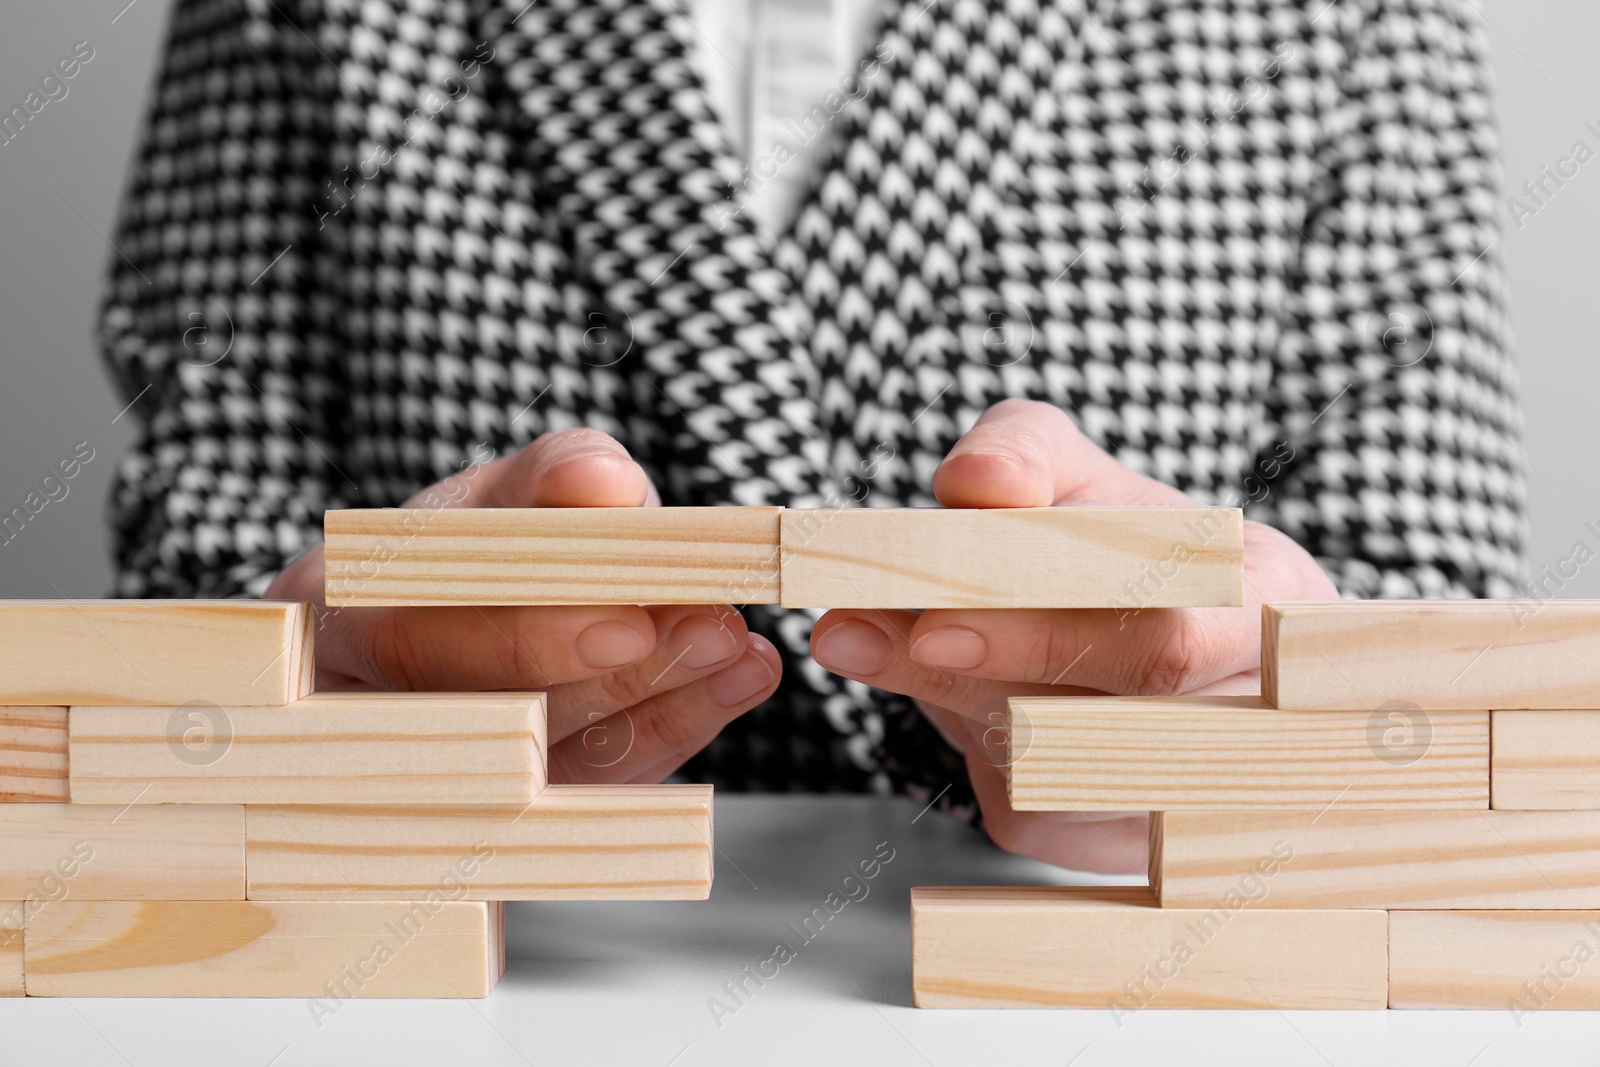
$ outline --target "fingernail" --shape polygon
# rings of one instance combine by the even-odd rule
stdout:
[[[593,624],[581,632],[574,641],[578,658],[592,669],[610,669],[639,661],[649,655],[652,645],[648,638],[635,629],[617,621],[606,621]]]
[[[1018,466],[1026,466],[1025,460],[1015,452],[1011,451],[973,449],[959,452],[953,458],[965,458],[997,461]]]
[[[681,621],[671,631],[667,645],[669,660],[678,666],[690,669],[704,668],[726,660],[737,653],[739,644],[730,628],[717,619],[697,613]]]
[[[843,675],[875,675],[888,667],[893,651],[893,644],[884,632],[872,624],[857,620],[848,620],[828,630],[817,642],[815,654],[819,662]]]
[[[972,669],[984,661],[987,655],[987,647],[985,639],[975,631],[964,627],[947,626],[934,629],[915,642],[912,647],[913,654],[930,665],[956,670]]]
[[[749,651],[734,665],[716,673],[707,680],[706,690],[711,699],[725,707],[735,706],[747,701],[771,686],[775,678],[774,672],[762,657],[753,651]]]

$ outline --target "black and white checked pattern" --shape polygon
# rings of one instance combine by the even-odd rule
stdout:
[[[689,58],[694,29],[673,0],[396,1],[183,0],[175,14],[153,112],[124,209],[102,335],[109,365],[144,426],[114,493],[119,595],[249,596],[318,538],[324,508],[392,505],[488,448],[511,451],[546,430],[587,425],[616,435],[645,463],[670,504],[930,504],[930,476],[945,450],[988,404],[1016,395],[1054,402],[1125,463],[1211,503],[1242,503],[1307,546],[1351,596],[1484,596],[1516,593],[1524,535],[1519,416],[1495,234],[1496,149],[1480,23],[1461,0],[1062,0],[911,0],[887,12],[868,96],[833,116],[809,197],[784,235],[763,238],[725,200],[743,174]],[[750,608],[752,626],[779,639],[788,671],[781,695],[728,729],[687,771],[732,788],[923,790],[970,810],[959,760],[905,703],[832,678],[805,657],[811,615]]]

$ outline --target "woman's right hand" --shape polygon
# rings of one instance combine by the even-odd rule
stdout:
[[[319,546],[284,568],[265,593],[267,599],[312,600],[318,607],[317,688],[422,691],[540,690],[548,694],[549,780],[558,783],[658,783],[708,743],[727,723],[765,700],[777,687],[782,663],[770,642],[750,632],[733,606],[601,606],[325,607],[323,549]],[[518,507],[660,506],[648,477],[620,443],[599,431],[576,429],[545,434],[520,451],[467,469],[414,496],[405,507]]]

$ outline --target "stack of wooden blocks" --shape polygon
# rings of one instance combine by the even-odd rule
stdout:
[[[313,617],[309,604],[241,601],[53,601],[0,603],[0,877],[0,981],[0,994],[44,996],[298,997],[321,1001],[323,1012],[358,997],[484,997],[504,972],[503,901],[558,899],[704,899],[711,881],[711,792],[699,786],[545,786],[545,703],[541,693],[312,694]]]
[[[915,999],[920,1006],[1367,1008],[1390,1007],[1595,1008],[1600,996],[1600,603],[1480,602],[1283,603],[1264,609],[1261,697],[1027,697],[1010,701],[1010,800],[1022,811],[1152,811],[1149,888],[932,888],[913,891]],[[0,994],[284,997],[485,996],[503,971],[504,900],[704,899],[711,882],[711,790],[693,786],[546,786],[545,704],[541,693],[312,694],[312,609],[292,602],[53,602],[0,603],[0,902]],[[543,604],[779,604],[794,608],[1186,608],[1242,604],[1241,515],[1230,509],[823,510],[662,509],[396,510],[331,512],[326,519],[327,602],[333,607]]]
[[[1600,1006],[1600,603],[1572,601],[1396,601],[1275,604],[1264,608],[1262,697],[1024,698],[1010,701],[1009,789],[1014,808],[1037,811],[1151,811],[1150,887],[921,888],[913,893],[915,1000],[926,1007],[1088,1007],[1126,1014],[1146,1008],[1483,1008],[1519,1013]]]

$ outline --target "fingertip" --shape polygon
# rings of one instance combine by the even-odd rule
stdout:
[[[814,658],[826,669],[848,677],[869,677],[879,674],[891,664],[894,651],[893,641],[882,629],[858,617],[846,616],[825,628],[820,625],[814,630],[811,643]]]
[[[775,651],[769,644],[752,635],[747,644],[745,653],[733,664],[710,676],[705,683],[706,694],[717,704],[724,707],[746,710],[765,698],[776,689],[781,674]]]
[[[771,667],[775,674],[781,674],[782,668],[782,655],[772,642],[758,634],[750,633],[747,639],[747,647],[749,652],[759,657]]]
[[[970,627],[947,625],[932,627],[913,639],[910,646],[912,658],[934,668],[960,671],[977,669],[988,657],[987,643],[982,634]]]
[[[648,501],[651,490],[650,480],[638,463],[626,455],[603,451],[568,457],[546,467],[540,472],[531,488],[529,507],[641,507]]]
[[[1053,504],[1053,482],[1048,472],[1012,453],[998,450],[952,451],[938,467],[933,478],[934,492],[941,506],[952,508],[996,508],[1045,507]]]
[[[691,623],[693,627],[709,632],[707,621],[723,633],[732,645],[742,649],[749,632],[747,621],[739,610],[731,605],[654,605],[638,609],[647,613],[653,620],[658,633],[665,639],[685,623]],[[730,647],[729,656],[735,651]]]
[[[646,615],[644,626],[636,625],[637,620],[606,619],[590,624],[574,638],[574,647],[578,657],[586,666],[599,670],[615,669],[642,661],[653,651],[656,643],[655,628]]]
[[[719,668],[737,660],[744,653],[747,630],[735,611],[720,616],[713,611],[694,610],[685,614],[668,630],[663,643],[663,654],[670,656],[673,664],[692,670]]]

